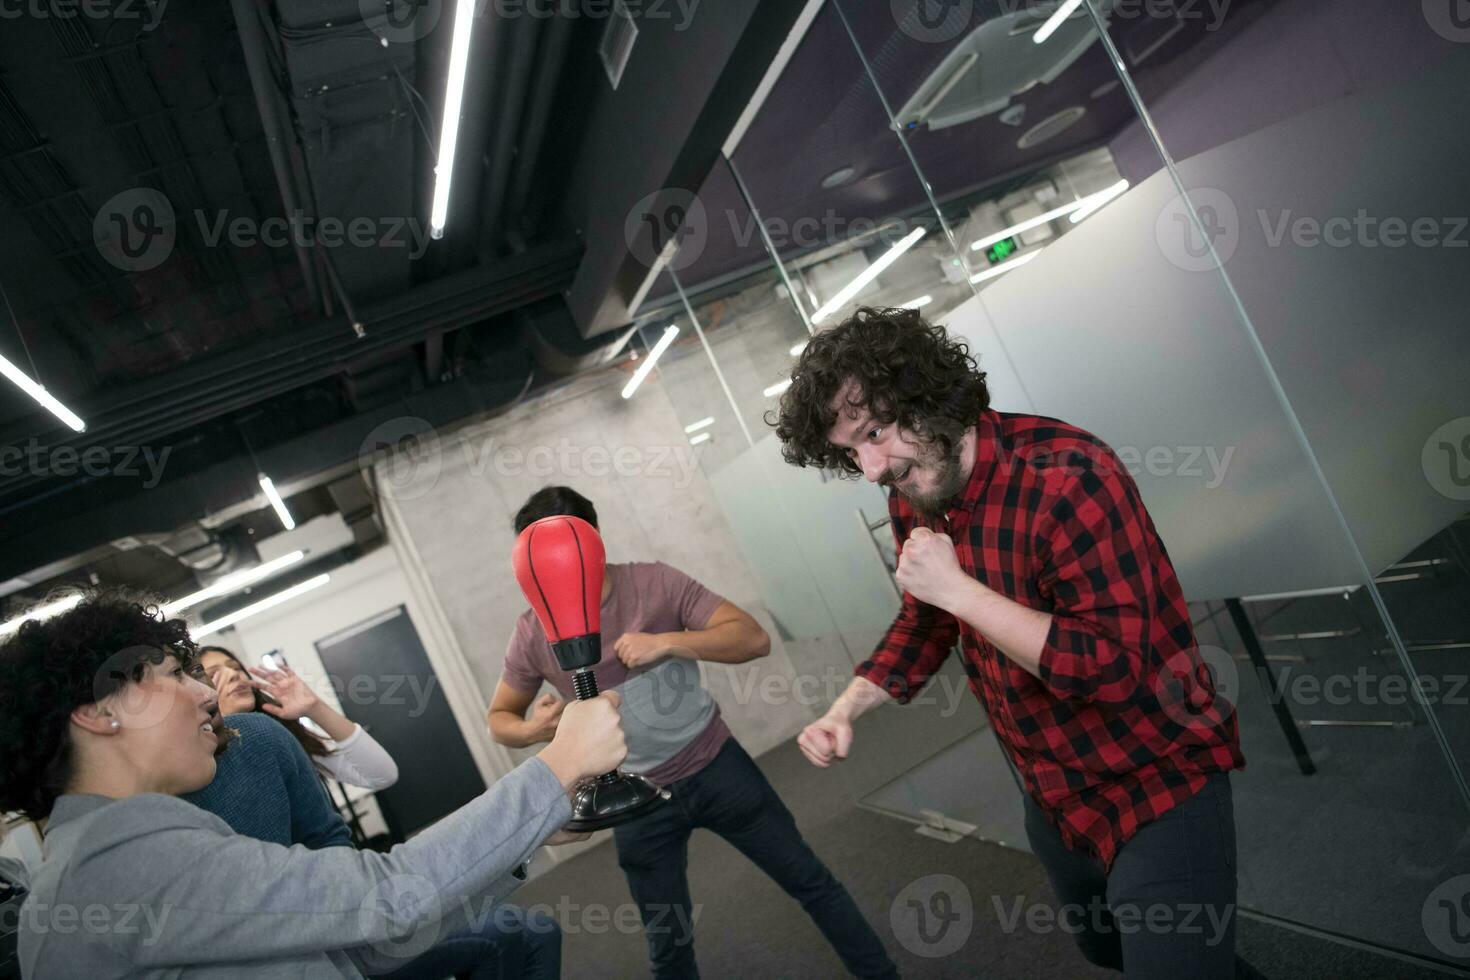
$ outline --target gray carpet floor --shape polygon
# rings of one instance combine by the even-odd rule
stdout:
[[[886,707],[860,720],[852,760],[827,772],[810,768],[792,743],[761,756],[759,764],[793,812],[811,845],[846,886],[874,925],[905,977],[1085,980],[1116,975],[1088,965],[1063,931],[1005,927],[1007,917],[996,908],[1056,903],[1039,865],[1029,854],[969,838],[950,845],[918,835],[909,823],[856,807],[856,801],[978,723],[978,705],[974,715],[939,719],[908,708]],[[705,980],[729,978],[831,978],[845,975],[840,962],[799,906],[723,840],[707,832],[696,832],[689,851],[691,890],[698,909],[696,950]],[[564,976],[571,979],[647,977],[646,946],[610,841],[560,864],[521,888],[514,901],[523,906],[544,905],[555,910],[564,930]],[[1333,980],[1441,977],[1447,974],[1244,917],[1238,927],[1238,952],[1269,977]],[[965,943],[948,956],[925,957],[905,947],[891,926],[890,911],[903,888],[924,876],[950,874],[964,882],[973,897],[973,914]]]

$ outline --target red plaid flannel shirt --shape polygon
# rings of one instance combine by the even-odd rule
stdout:
[[[963,569],[1002,596],[1054,616],[1040,657],[1040,679],[1015,664],[968,624],[905,593],[900,613],[871,657],[856,672],[906,703],[938,669],[959,637],[969,682],[1029,792],[1070,848],[1094,854],[1109,869],[1119,849],[1140,827],[1200,791],[1208,773],[1243,767],[1233,709],[1216,691],[1199,651],[1180,584],[1130,475],[1111,449],[1091,434],[1054,419],[986,411],[978,421],[976,464],[966,488],[943,519],[922,519],[900,495],[890,493],[890,511],[899,548],[920,523],[952,537]]]

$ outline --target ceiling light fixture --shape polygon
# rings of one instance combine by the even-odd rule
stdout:
[[[1082,0],[1065,0],[1054,13],[1046,20],[1033,36],[1033,43],[1042,44],[1081,6]]]
[[[430,217],[430,234],[433,239],[442,239],[446,223],[454,162],[460,123],[476,0],[458,0],[455,6],[454,21],[440,143],[435,168],[435,184]]]
[[[1085,210],[1089,214],[1128,188],[1127,181],[1121,181],[1104,190],[1078,199],[1011,226],[999,232],[986,236],[971,243],[970,247],[971,251],[979,251],[1005,239],[1018,235],[1064,216]]]
[[[712,434],[705,432],[692,437],[689,441],[691,445],[697,445],[710,440]]]
[[[248,618],[327,584],[331,580],[328,573],[321,574],[222,617],[190,631],[193,639],[197,640],[240,622]]]
[[[285,529],[289,531],[295,528],[296,524],[293,517],[289,512],[284,501],[269,477],[262,473],[258,477],[259,483],[267,498],[275,510]]]
[[[630,398],[651,371],[660,357],[677,336],[679,330],[678,326],[670,325],[651,349],[649,353],[622,391],[620,396],[625,399]]]
[[[53,396],[48,391],[2,355],[0,355],[0,373],[77,433],[84,431],[87,426],[83,420]]]
[[[711,417],[706,417],[685,427],[684,431],[687,434],[693,433],[699,430],[707,427],[713,424],[715,418]]]
[[[161,609],[166,616],[172,616],[206,600],[230,594],[268,577],[304,558],[305,551],[297,550],[252,568],[226,575],[208,587],[164,605]]]
[[[1071,223],[1078,223],[1086,218],[1126,191],[1130,185],[1126,178],[1121,180],[1102,191],[1089,196],[1083,199],[1083,206],[1074,211],[1070,218]]]
[[[17,617],[0,624],[0,635],[4,635],[17,629],[27,620],[43,621],[70,610],[80,603],[84,595],[80,592],[61,599],[35,607]]]
[[[933,302],[933,297],[929,294],[925,294],[897,305],[901,308],[912,309],[918,309]]]
[[[779,395],[792,385],[792,379],[789,378],[785,380],[764,389],[762,393],[765,398],[773,397]]]
[[[816,324],[848,302],[922,238],[926,233],[924,226],[918,226],[908,233],[879,258],[812,314],[811,322]]]
[[[1041,214],[971,243],[971,251],[978,251],[1003,240],[1048,223],[1058,218],[1069,214],[1083,206],[1086,199],[1079,199]]]

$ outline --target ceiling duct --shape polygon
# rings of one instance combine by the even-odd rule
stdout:
[[[168,535],[143,535],[136,538],[139,543],[152,546],[174,558],[194,572],[203,585],[234,571],[257,564],[259,557],[248,535],[241,530],[229,529],[218,531],[194,524]]]
[[[1039,84],[1051,84],[1099,38],[1091,18],[1083,12],[1064,21],[1046,42],[1038,44],[1032,38],[1056,7],[1055,3],[1018,10],[987,20],[957,44],[898,111],[895,124],[904,130],[924,126],[936,131],[1006,110],[1012,99]],[[1116,6],[1116,0],[1093,0],[1104,16]]]

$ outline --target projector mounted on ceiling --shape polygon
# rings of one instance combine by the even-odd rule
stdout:
[[[1057,5],[1045,4],[999,16],[980,25],[956,46],[897,113],[897,125],[904,130],[925,126],[935,131],[1006,110],[1012,99],[1040,83],[1052,83],[1099,37],[1092,20],[1083,10],[1067,19],[1042,43],[1035,43],[1035,36]],[[1117,0],[1100,0],[1098,6],[1105,19]]]

